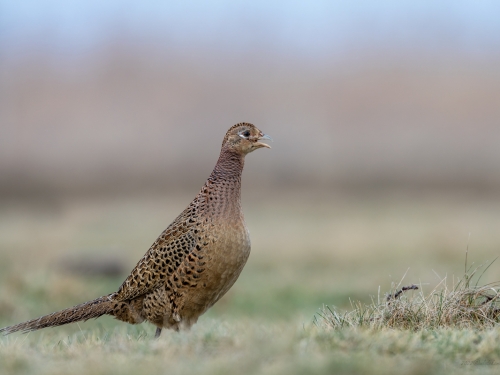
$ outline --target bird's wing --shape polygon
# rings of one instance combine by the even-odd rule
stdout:
[[[192,218],[188,207],[158,238],[146,253],[120,287],[118,291],[113,295],[113,299],[120,301],[130,300],[155,290],[159,285],[164,284],[169,277],[178,269],[184,259],[197,245],[201,239],[196,228],[198,223]]]

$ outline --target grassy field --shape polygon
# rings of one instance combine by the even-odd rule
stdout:
[[[354,325],[342,328],[317,323],[325,305],[340,312],[353,311],[352,300],[367,305],[398,285],[418,284],[421,290],[405,292],[408,299],[420,293],[429,294],[446,276],[449,287],[464,274],[465,253],[468,246],[469,265],[484,263],[500,255],[500,199],[470,194],[424,194],[337,195],[326,192],[291,192],[273,196],[256,192],[245,192],[243,203],[252,237],[252,255],[239,280],[227,295],[206,314],[190,332],[164,332],[159,340],[153,340],[154,328],[149,325],[130,326],[106,317],[94,321],[0,338],[0,374],[104,374],[171,373],[242,374],[365,373],[384,374],[497,373],[500,368],[500,328],[494,324],[487,328],[472,325],[468,328],[430,327],[417,330]],[[190,195],[167,194],[157,197],[82,198],[44,202],[4,202],[0,205],[0,327],[32,318],[115,291],[127,273],[163,229],[190,200]],[[494,263],[480,281],[481,285],[500,280],[500,263]]]

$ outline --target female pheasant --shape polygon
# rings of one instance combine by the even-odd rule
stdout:
[[[5,334],[21,331],[26,332],[109,315],[127,323],[136,324],[147,321],[157,326],[156,337],[160,335],[163,327],[177,330],[188,329],[231,288],[242,271],[250,252],[250,237],[244,221],[240,200],[241,178],[245,156],[256,149],[270,146],[259,141],[270,138],[250,123],[240,123],[231,127],[224,137],[219,158],[210,176],[198,194],[185,210],[160,235],[116,292],[79,305],[22,323],[0,329]]]

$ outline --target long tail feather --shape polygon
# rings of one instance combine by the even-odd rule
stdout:
[[[36,319],[31,320],[11,326],[0,329],[0,333],[5,335],[20,331],[24,332],[24,333],[48,327],[53,327],[79,321],[85,321],[93,318],[97,318],[103,315],[112,313],[114,304],[107,295],[91,301],[79,305],[46,315]]]

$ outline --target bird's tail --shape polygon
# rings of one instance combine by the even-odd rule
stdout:
[[[103,296],[91,301],[79,305],[46,315],[36,319],[31,320],[11,326],[0,329],[0,333],[5,335],[20,331],[24,332],[24,333],[48,327],[58,326],[74,322],[83,321],[93,318],[97,318],[103,315],[112,314],[114,309],[116,306],[116,302],[110,300],[109,296]]]

